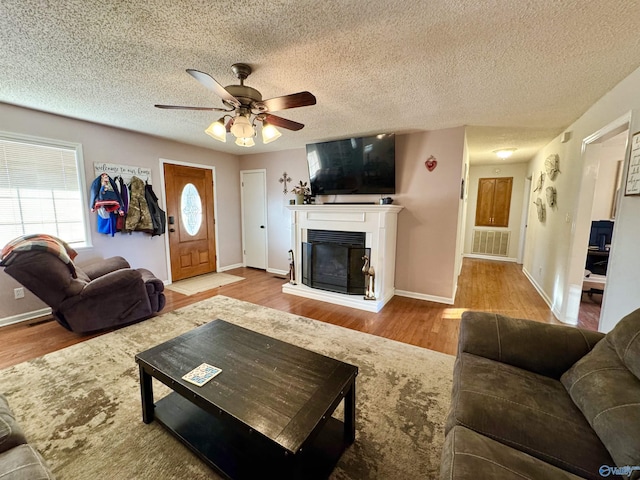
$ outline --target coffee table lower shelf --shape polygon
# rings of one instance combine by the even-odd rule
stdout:
[[[303,451],[294,455],[290,454],[286,455],[283,448],[276,445],[255,432],[251,433],[245,429],[235,428],[232,421],[223,421],[194,404],[174,391],[157,402],[154,409],[154,418],[211,467],[227,478],[238,479],[273,478],[269,473],[276,474],[278,478],[325,479],[330,475],[340,457],[349,444],[344,437],[344,423],[332,417],[328,419],[310,446]]]

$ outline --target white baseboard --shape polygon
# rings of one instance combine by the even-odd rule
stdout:
[[[269,273],[280,275],[284,276],[288,278],[289,274],[289,271],[287,270],[282,270],[270,268],[268,268],[265,270]]]
[[[223,272],[225,271],[244,267],[244,264],[240,263],[236,264],[223,267],[219,267],[218,272]]]
[[[521,269],[525,275],[530,282],[548,306],[556,319],[564,323],[571,324],[575,323],[568,322],[562,319],[559,312],[556,307],[553,306],[551,300],[546,293],[533,277],[527,270],[526,268]]]
[[[494,256],[490,255],[470,254],[463,254],[464,257],[469,258],[474,258],[478,259],[491,260],[507,262],[512,262],[517,263],[517,258],[511,257]]]
[[[47,307],[42,309],[34,311],[24,313],[0,319],[0,327],[36,319],[36,318],[51,314],[51,308]]]
[[[425,294],[419,293],[400,290],[396,289],[395,291],[395,295],[422,300],[438,303],[448,304],[450,305],[454,304],[454,298],[442,297]]]

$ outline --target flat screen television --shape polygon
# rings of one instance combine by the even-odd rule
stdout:
[[[395,194],[395,134],[381,134],[365,137],[344,139],[306,145],[311,191],[313,195],[377,194]]]

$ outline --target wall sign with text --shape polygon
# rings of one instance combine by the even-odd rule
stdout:
[[[121,176],[126,184],[130,183],[132,177],[135,176],[151,185],[151,168],[146,167],[132,166],[99,162],[94,162],[94,176],[96,177],[106,172],[112,179],[117,176]]]
[[[638,132],[633,135],[631,144],[630,159],[627,173],[627,177],[625,187],[625,196],[634,195],[640,195],[640,132]]]

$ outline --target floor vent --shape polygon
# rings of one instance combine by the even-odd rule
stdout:
[[[508,256],[510,235],[510,231],[473,230],[473,237],[472,254],[482,254],[498,256]]]

